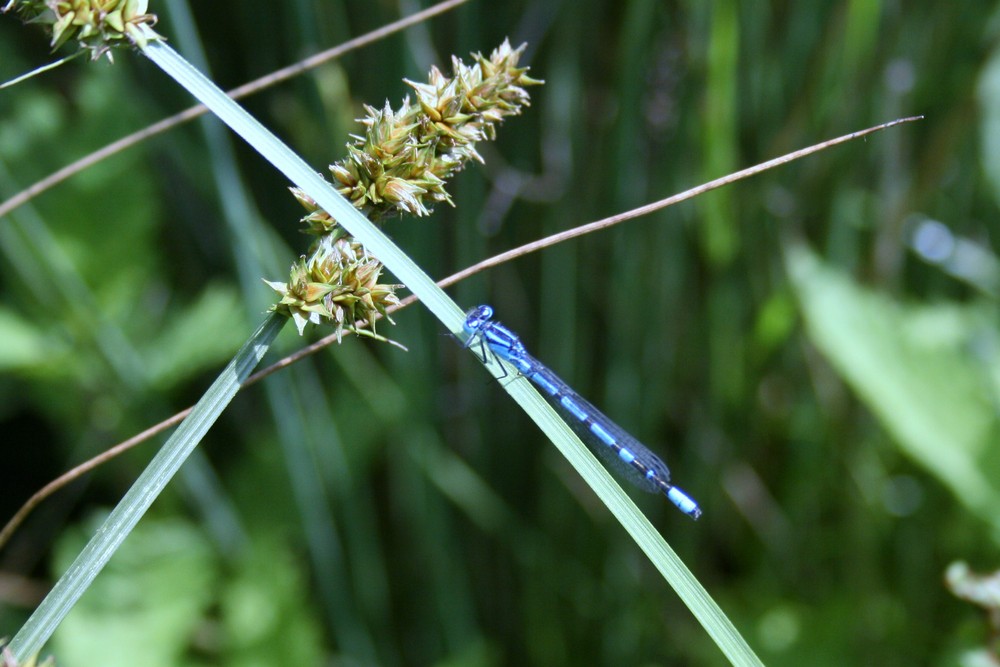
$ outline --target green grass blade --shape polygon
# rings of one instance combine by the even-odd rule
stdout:
[[[503,383],[503,387],[525,410],[610,510],[692,612],[733,665],[762,665],[759,659],[732,623],[656,529],[635,505],[607,470],[527,380],[522,376],[515,380]],[[516,378],[517,370],[509,366],[508,373]]]
[[[240,350],[153,459],[108,517],[102,526],[10,643],[10,650],[22,661],[37,653],[63,619],[188,457],[261,359],[287,320],[284,316],[273,314],[268,317]]]
[[[327,181],[286,145],[171,48],[162,42],[155,41],[149,43],[143,53],[185,88],[282,173],[311,197],[386,266],[399,279],[454,333],[460,332],[463,320],[461,309],[400,249],[394,244],[348,201],[337,193]]]
[[[163,42],[150,42],[144,52],[151,60],[182,85],[296,185],[302,189],[361,242],[427,306],[452,332],[462,336],[463,312],[418,266],[293,151]],[[523,379],[505,384],[505,388],[551,439],[610,509],[681,597],[734,665],[757,665],[761,663],[721,610],[592,454],[530,384]]]

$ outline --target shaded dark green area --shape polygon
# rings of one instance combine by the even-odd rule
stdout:
[[[547,85],[532,90],[533,107],[501,128],[497,142],[451,186],[457,206],[423,220],[389,220],[386,229],[432,275],[440,277],[519,244],[658,199],[796,148],[901,116],[924,114],[925,120],[854,142],[648,217],[510,262],[452,288],[460,304],[490,303],[539,358],[663,457],[706,514],[694,525],[662,499],[635,492],[635,498],[768,665],[943,664],[986,644],[985,619],[945,590],[943,572],[956,559],[984,572],[998,567],[997,341],[995,240],[1000,170],[1000,77],[995,50],[997,18],[985,8],[854,3],[829,6],[638,2],[474,3],[248,100],[245,105],[319,169],[339,158],[364,104],[394,103],[434,64],[494,47],[505,37],[530,44],[526,61]],[[61,665],[90,664],[92,645],[121,647],[122,660],[163,655],[169,664],[289,664],[327,655],[331,664],[723,664],[722,656],[652,567],[528,420],[417,305],[380,330],[411,351],[352,339],[240,395],[136,541],[136,551],[116,556],[100,590],[72,613],[54,645]],[[301,211],[269,166],[211,122],[190,124],[95,166],[0,222],[0,417],[3,421],[1,519],[56,473],[192,403],[251,330],[272,298],[259,277],[284,280],[287,265],[308,243],[297,231]],[[0,196],[4,198],[77,157],[190,104],[184,94],[141,57],[121,51],[114,64],[79,62],[0,94]],[[199,44],[216,81],[229,88],[397,18],[398,8],[376,3],[219,1],[192,7],[197,37],[179,26],[180,2],[153,6],[171,43],[192,59]],[[151,442],[48,501],[0,555],[0,568],[30,584],[0,599],[0,636],[13,633],[100,511],[116,502],[157,445]],[[0,16],[0,79],[49,60],[40,33]],[[911,249],[916,242],[939,259],[929,263]],[[288,331],[286,352],[304,344]]]

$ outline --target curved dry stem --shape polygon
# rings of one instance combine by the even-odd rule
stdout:
[[[692,198],[696,196],[845,142],[904,123],[922,119],[921,115],[891,121],[798,150],[709,182],[670,197],[606,218],[540,239],[489,258],[438,281],[437,285],[442,288],[450,286],[472,275],[511,260],[574,238],[628,221]],[[35,493],[0,531],[0,550],[36,506],[56,491],[93,469],[183,420],[192,408],[187,408],[63,474]],[[250,376],[242,386],[247,387],[337,342],[339,337],[336,333],[326,336]],[[416,302],[417,298],[412,295],[401,300],[398,305],[386,310],[389,315]],[[364,327],[368,322],[359,322],[357,326]]]
[[[188,407],[165,420],[108,449],[96,456],[73,468],[51,481],[31,496],[0,531],[0,549],[6,544],[15,531],[37,505],[54,493],[88,472],[182,421],[194,408]]]

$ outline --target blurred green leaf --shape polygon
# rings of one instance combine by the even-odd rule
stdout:
[[[167,667],[190,663],[183,658],[197,632],[205,623],[205,616],[218,591],[220,566],[209,542],[197,528],[179,519],[151,519],[140,524],[53,635],[53,648],[59,667],[90,666],[98,664],[102,667],[129,667],[139,664],[149,667]],[[87,521],[79,530],[66,532],[56,548],[53,569],[58,576],[71,564],[101,521]]]
[[[711,39],[708,51],[708,74],[705,104],[704,165],[703,173],[705,182],[738,169],[737,147],[738,108],[738,64],[741,36],[740,24],[738,19],[739,3],[727,0],[711,4]],[[705,245],[706,254],[721,265],[730,263],[739,250],[738,212],[733,203],[731,189],[723,189],[706,194],[699,201],[705,216],[700,227]]]
[[[211,543],[197,527],[180,519],[150,519],[140,524],[53,636],[52,648],[60,666],[79,665],[169,667],[194,664],[194,655],[201,655],[207,664],[228,664],[242,667],[321,664],[323,649],[315,611],[303,603],[308,591],[299,565],[283,545],[267,540],[252,543],[232,567],[223,568]],[[88,521],[78,530],[67,531],[57,546],[54,567],[59,572],[69,565],[99,521]],[[213,614],[218,609],[218,625]]]
[[[8,309],[0,307],[0,342],[0,372],[26,369],[45,362],[51,358],[52,352],[43,334],[32,324]]]
[[[997,446],[997,416],[990,396],[996,388],[991,386],[997,363],[996,354],[985,360],[976,358],[976,342],[986,336],[994,342],[988,351],[996,352],[995,314],[993,304],[955,305],[905,305],[856,284],[850,277],[828,266],[806,248],[800,246],[789,249],[787,263],[812,340],[894,437],[902,449],[948,486],[956,496],[985,521],[1000,529],[1000,453]]]
[[[1000,49],[994,49],[979,76],[978,89],[979,104],[981,111],[980,130],[981,152],[984,171],[991,185],[996,200],[1000,202]]]
[[[257,544],[239,563],[232,579],[227,582],[220,601],[225,643],[225,664],[242,667],[286,665],[322,665],[322,635],[316,612],[306,603],[308,583],[303,579],[299,564],[289,554],[287,548],[278,543],[263,542]]]
[[[147,363],[151,382],[161,387],[169,387],[199,371],[205,370],[228,358],[243,341],[248,327],[245,316],[245,311],[234,288],[217,284],[207,286],[199,295],[195,302],[173,314],[165,329],[149,341],[149,351],[143,356]]]

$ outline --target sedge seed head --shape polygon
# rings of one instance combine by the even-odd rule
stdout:
[[[495,138],[497,125],[509,116],[517,115],[531,102],[525,87],[542,83],[527,76],[527,69],[516,66],[526,46],[514,50],[506,40],[487,57],[474,53],[472,65],[453,57],[451,77],[432,66],[425,82],[406,81],[413,91],[414,102],[407,96],[396,110],[387,102],[383,107],[365,106],[364,134],[351,137],[346,158],[330,166],[334,188],[370,220],[379,221],[391,215],[406,214],[421,217],[429,215],[437,203],[454,204],[444,187],[446,181],[472,160],[483,162],[475,144]],[[402,286],[379,283],[383,265],[348,235],[336,220],[300,189],[290,189],[308,213],[302,218],[306,232],[318,236],[309,253],[293,265],[288,282],[266,282],[282,296],[274,309],[292,316],[301,334],[308,323],[332,322],[339,338],[345,331],[368,334],[356,326],[363,321],[373,328],[377,317],[386,315],[386,308],[399,302],[394,290]]]
[[[148,0],[10,0],[0,10],[4,12],[17,11],[25,22],[40,24],[51,34],[51,46],[54,51],[70,41],[76,41],[81,49],[89,52],[92,60],[96,60],[105,55],[112,61],[112,49],[130,45],[144,46],[151,34],[158,39],[163,38],[148,29],[157,22],[157,16],[148,13]]]

